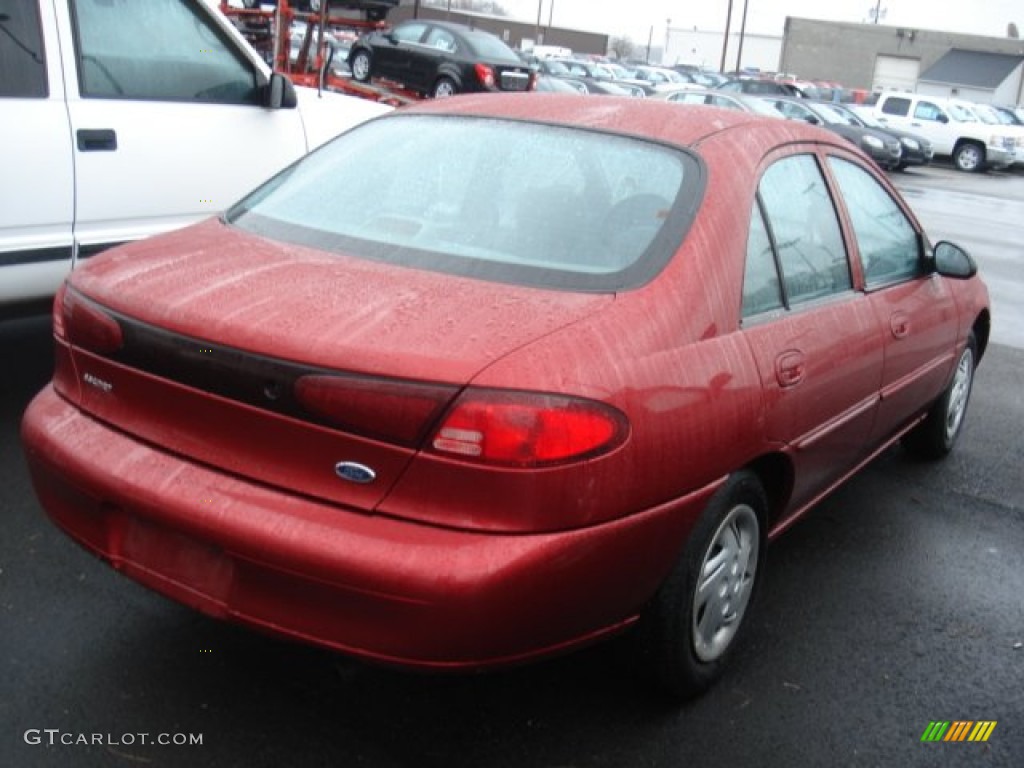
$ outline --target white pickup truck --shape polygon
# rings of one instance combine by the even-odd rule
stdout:
[[[208,0],[0,0],[0,317],[32,311],[47,302],[75,262],[113,245],[179,227],[219,212],[264,179],[344,130],[388,109],[368,100],[294,87],[283,75],[273,73],[230,23]]]
[[[919,134],[931,142],[936,155],[948,156],[959,170],[977,172],[990,168],[1005,168],[1014,162],[1015,138],[1000,126],[985,125],[966,105],[953,100],[912,93],[893,93],[882,93],[874,106],[875,118],[886,126]]]

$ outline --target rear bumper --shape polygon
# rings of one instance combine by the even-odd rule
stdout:
[[[379,661],[426,668],[496,666],[549,654],[592,640],[630,624],[667,574],[693,524],[717,484],[673,502],[610,523],[579,530],[528,535],[491,534],[441,528],[355,512],[259,485],[188,461],[138,441],[87,416],[46,387],[28,407],[21,429],[34,487],[47,513],[68,535],[131,578],[175,600],[212,615]]]

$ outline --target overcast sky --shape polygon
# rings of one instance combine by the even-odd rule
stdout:
[[[712,31],[724,31],[729,0],[625,0],[541,0],[541,25],[546,25],[553,5],[552,24],[603,32],[613,35],[629,35],[637,43],[647,38],[652,25],[656,41],[664,38],[667,18],[673,28],[694,28]],[[1024,32],[1024,0],[883,0],[881,23],[886,25],[1004,37],[1009,22],[1015,22]],[[747,32],[782,35],[785,16],[791,16],[837,21],[868,22],[876,0],[748,0]],[[537,22],[538,0],[503,0],[505,7],[518,19]],[[743,9],[743,0],[733,0],[733,29],[738,31]]]

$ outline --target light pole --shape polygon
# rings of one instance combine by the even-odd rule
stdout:
[[[668,67],[667,60],[669,48],[671,18],[666,18],[666,26],[665,41],[662,58],[662,64]]]
[[[736,63],[736,70],[738,73],[741,69],[741,62],[745,33],[745,29],[749,0],[744,0],[744,2],[739,39]]]
[[[724,73],[725,71],[727,48],[729,40],[732,10],[733,8],[733,0],[728,0],[727,17],[721,57],[720,71]]]

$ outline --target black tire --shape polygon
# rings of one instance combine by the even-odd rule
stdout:
[[[954,149],[953,160],[956,169],[966,172],[982,172],[985,168],[985,148],[976,142],[968,141],[963,141]]]
[[[358,49],[352,55],[349,61],[349,65],[354,79],[361,82],[369,82],[372,75],[372,56],[369,50],[365,49]]]
[[[751,471],[741,471],[732,475],[712,498],[691,534],[675,567],[641,618],[638,635],[646,673],[656,688],[675,702],[681,702],[706,690],[722,673],[743,631],[764,573],[764,529],[768,506],[766,495],[758,478]]]
[[[952,380],[942,395],[931,407],[926,418],[905,436],[902,441],[908,452],[919,458],[930,460],[942,459],[951,452],[962,429],[972,389],[977,360],[977,344],[973,331],[969,336],[965,348],[958,359]]]
[[[456,95],[459,91],[458,87],[454,80],[445,76],[441,76],[434,84],[431,95],[435,98],[444,98]]]

